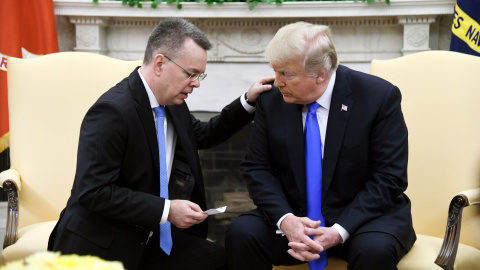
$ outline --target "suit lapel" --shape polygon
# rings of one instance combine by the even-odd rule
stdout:
[[[138,73],[138,68],[129,76],[129,84],[133,97],[137,103],[136,108],[138,114],[147,138],[149,145],[150,151],[153,157],[157,171],[158,175],[160,174],[159,161],[159,154],[158,145],[155,127],[153,115],[149,99],[142,81]]]
[[[293,174],[295,178],[295,181],[300,192],[304,199],[306,199],[305,169],[304,148],[303,130],[302,113],[302,105],[294,104],[290,104],[283,102],[282,108],[283,112],[285,139],[287,152],[288,152]]]
[[[177,138],[177,146],[181,146],[181,150],[182,149],[188,164],[195,179],[195,185],[201,190],[201,194],[205,194],[203,182],[201,175],[199,174],[200,170],[198,160],[193,149],[198,149],[191,143],[196,140],[186,132],[190,129],[191,122],[189,118],[184,117],[185,114],[186,104],[179,105],[166,106],[166,111],[174,127]]]
[[[340,65],[337,70],[335,83],[332,96],[328,119],[324,150],[323,165],[323,189],[322,193],[325,194],[329,187],[332,180],[345,132],[349,117],[354,104],[353,100],[348,98],[351,92],[351,90],[348,84],[345,72],[345,68]]]

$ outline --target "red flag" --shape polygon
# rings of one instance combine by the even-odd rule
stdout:
[[[40,55],[57,52],[59,52],[55,23],[53,4],[52,0],[0,0],[0,154],[9,147],[8,130],[9,132],[8,119],[7,88],[7,67],[8,57],[28,58]]]

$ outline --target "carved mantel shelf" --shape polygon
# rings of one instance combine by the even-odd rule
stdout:
[[[160,4],[155,8],[151,8],[149,3],[143,3],[143,8],[131,7],[124,5],[117,1],[101,1],[97,4],[93,4],[91,0],[53,0],[56,15],[79,16],[124,17],[151,18],[169,17],[200,18],[314,18],[337,17],[361,17],[394,16],[422,16],[448,14],[453,14],[453,10],[456,0],[391,0],[390,6],[382,2],[367,4],[357,1],[326,2],[322,1],[316,2],[309,1],[305,2],[285,2],[280,5],[273,4],[260,4],[250,11],[247,3],[225,3],[218,5],[209,6],[205,3],[182,3],[183,8],[179,11],[174,4],[169,5],[165,3]]]
[[[172,16],[188,18],[208,34],[215,44],[223,44],[209,52],[209,60],[219,62],[263,62],[263,47],[281,25],[297,20],[304,20],[332,26],[336,35],[342,40],[345,32],[345,38],[352,38],[349,28],[360,28],[356,33],[366,44],[372,40],[385,37],[385,27],[390,27],[390,32],[402,31],[391,42],[402,43],[396,39],[403,38],[403,47],[397,48],[381,40],[377,41],[377,48],[353,52],[343,50],[340,40],[339,53],[345,56],[344,60],[356,62],[361,61],[369,61],[374,58],[389,58],[429,49],[430,24],[434,22],[437,16],[452,14],[456,0],[391,0],[390,6],[383,2],[368,4],[358,1],[324,2],[285,2],[280,5],[272,4],[258,4],[253,11],[248,9],[248,4],[238,2],[209,6],[205,3],[183,3],[183,8],[179,11],[174,3],[170,5],[163,3],[154,8],[148,3],[143,4],[143,8],[131,7],[118,1],[100,1],[95,5],[92,0],[53,0],[56,16],[67,16],[76,29],[75,50],[93,52],[126,59],[139,59],[144,46],[129,45],[130,49],[122,52],[117,39],[123,39],[146,42],[146,38],[159,19]],[[130,34],[123,37],[117,37],[121,31],[123,36],[126,28],[143,34],[141,36]],[[370,32],[379,33],[373,37],[361,37]]]

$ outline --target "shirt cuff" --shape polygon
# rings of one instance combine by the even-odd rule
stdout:
[[[276,234],[282,234],[283,237],[284,233],[280,228],[280,226],[282,222],[287,216],[292,215],[293,215],[292,213],[288,213],[284,215],[283,215],[276,224],[278,228],[278,231],[277,229]]]
[[[339,233],[343,240],[342,243],[344,243],[348,239],[350,235],[349,234],[342,226],[337,223],[335,223],[332,227],[337,230],[338,234]]]
[[[256,108],[255,107],[250,105],[246,102],[245,96],[243,93],[240,98],[241,103],[244,108],[247,112],[251,114],[251,113],[255,112]]]
[[[167,222],[168,214],[169,216],[170,204],[170,200],[166,199],[165,198],[164,209],[163,214],[161,218],[160,224],[163,224]]]

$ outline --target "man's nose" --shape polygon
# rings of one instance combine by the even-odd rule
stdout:
[[[196,80],[190,82],[192,83],[190,85],[196,88],[198,88],[200,85],[200,81],[198,77]]]
[[[283,80],[282,82],[281,79],[278,78],[278,76],[275,76],[274,84],[272,84],[276,87],[279,87],[284,86]]]

